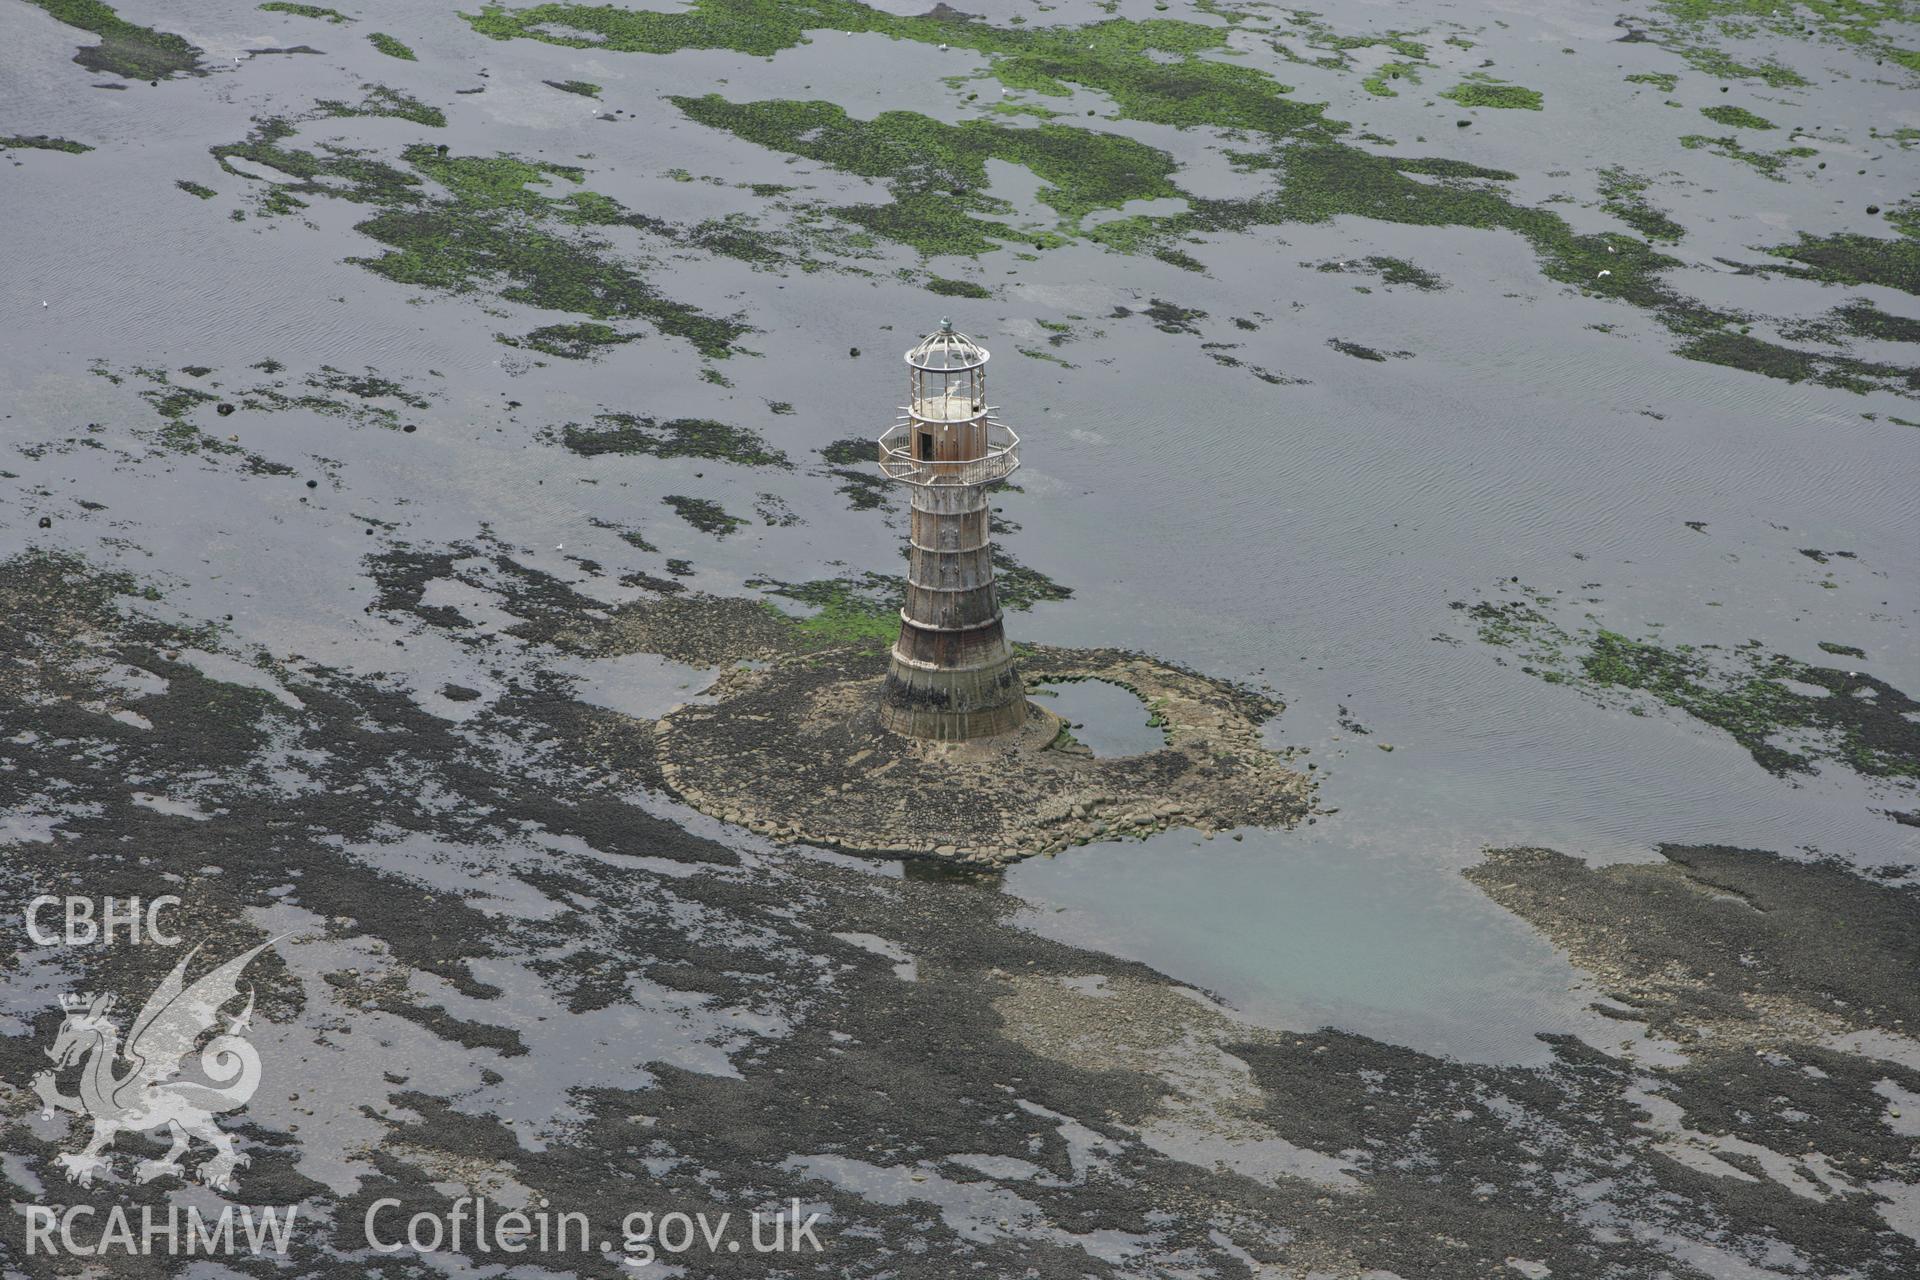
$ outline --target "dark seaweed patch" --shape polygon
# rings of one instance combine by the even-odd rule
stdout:
[[[671,508],[685,521],[700,531],[722,539],[750,522],[729,514],[717,503],[710,500],[682,495],[668,495],[662,498],[663,503]]]
[[[1748,165],[1771,180],[1786,181],[1781,175],[1789,161],[1809,158],[1818,154],[1817,149],[1803,145],[1796,145],[1772,152],[1750,150],[1743,145],[1736,136],[1712,137],[1704,135],[1687,135],[1680,138],[1681,146],[1691,150],[1704,149]]]
[[[1038,198],[1057,212],[1061,226],[1049,235],[1071,234],[1088,212],[1118,208],[1129,201],[1180,195],[1170,178],[1174,165],[1167,153],[1120,136],[1048,124],[1024,129],[981,120],[950,124],[913,112],[888,111],[871,120],[858,120],[830,101],[737,103],[712,95],[668,99],[690,118],[770,148],[824,162],[852,173],[888,180],[893,199],[890,204],[845,206],[832,210],[837,216],[926,253],[980,254],[1006,239],[1045,246],[1049,239],[979,215],[1007,213],[1007,205],[986,195],[988,159],[1023,165],[1048,184]]]
[[[1899,239],[1876,238],[1855,233],[1839,233],[1818,237],[1802,232],[1796,244],[1771,247],[1766,252],[1799,265],[1802,274],[1827,283],[1880,285],[1920,296],[1920,239],[1911,234]]]
[[[1726,126],[1768,131],[1777,127],[1774,123],[1752,112],[1738,106],[1724,104],[1700,108],[1700,113],[1715,122]]]
[[[1465,106],[1504,109],[1543,110],[1543,96],[1539,91],[1499,81],[1483,73],[1475,73],[1462,82],[1442,92],[1440,96],[1457,102]]]
[[[1384,362],[1391,358],[1411,358],[1413,353],[1405,351],[1395,351],[1385,352],[1354,342],[1337,338],[1331,338],[1326,341],[1328,346],[1337,351],[1355,358],[1376,362]]]
[[[1684,236],[1685,228],[1645,199],[1644,193],[1651,184],[1648,179],[1630,173],[1621,167],[1615,166],[1600,170],[1600,191],[1603,198],[1602,207],[1650,240],[1675,241]]]
[[[257,6],[260,11],[275,12],[318,20],[323,20],[336,25],[350,23],[352,19],[332,8],[286,0],[267,0]]]
[[[526,347],[553,356],[570,359],[594,359],[609,348],[637,341],[645,336],[641,332],[622,331],[596,320],[541,326],[518,338],[496,334],[496,339],[505,345]]]
[[[1301,267],[1310,267],[1322,273],[1342,273],[1372,276],[1386,286],[1407,285],[1423,292],[1438,292],[1447,287],[1443,278],[1404,259],[1379,255],[1351,259],[1328,259],[1317,263],[1301,262]],[[1257,328],[1250,322],[1235,321],[1243,328]]]
[[[663,422],[627,413],[598,414],[592,428],[569,422],[558,431],[560,442],[573,453],[588,457],[611,454],[656,456],[661,458],[694,457],[725,461],[745,466],[791,469],[791,461],[756,432],[709,419],[675,419]]]
[[[125,21],[103,0],[26,0],[64,24],[101,36],[99,45],[81,48],[72,60],[88,70],[122,76],[131,80],[152,80],[170,77],[179,72],[201,74],[199,60],[203,51],[175,33],[160,32]]]
[[[90,146],[62,138],[45,135],[0,135],[0,151],[11,149],[35,149],[62,152],[70,154],[81,154],[94,150]]]
[[[411,48],[391,34],[377,32],[369,34],[368,39],[379,52],[400,60],[417,61],[417,56]]]
[[[847,500],[851,510],[870,510],[886,505],[891,486],[879,473],[876,466],[877,447],[873,439],[862,437],[852,437],[835,442],[818,451],[828,464],[827,472],[839,481],[838,490]]]
[[[992,297],[991,291],[985,287],[974,282],[931,276],[926,279],[924,287],[930,292],[943,296],[977,299],[988,299]]]
[[[323,117],[395,117],[430,127],[443,127],[446,123],[445,114],[439,109],[428,105],[403,92],[381,85],[362,85],[365,95],[359,103],[350,103],[334,100],[321,100],[316,103],[316,115]]]
[[[1920,368],[1898,366],[1846,356],[1805,351],[1740,333],[1713,332],[1688,340],[1677,351],[1686,358],[1762,374],[1788,382],[1810,381],[1862,394],[1877,389],[1904,389],[1920,393]]]
[[[526,38],[575,47],[655,53],[691,48],[724,48],[764,57],[802,43],[810,30],[873,32],[924,43],[971,49],[994,56],[989,70],[1005,86],[1061,98],[1076,86],[1108,96],[1130,118],[1176,126],[1207,125],[1279,135],[1306,129],[1329,129],[1319,104],[1296,103],[1282,96],[1290,90],[1261,72],[1204,55],[1226,46],[1228,28],[1166,20],[1144,22],[1116,19],[1080,27],[995,26],[942,6],[920,16],[899,16],[850,0],[698,0],[684,11],[667,13],[562,3],[543,4],[516,11],[496,4],[463,16],[478,32],[499,39]]]

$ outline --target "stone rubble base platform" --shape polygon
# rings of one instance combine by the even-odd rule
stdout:
[[[1020,731],[960,744],[901,738],[880,726],[878,703],[886,655],[839,649],[728,672],[696,703],[672,709],[655,725],[657,761],[669,787],[704,813],[773,837],[889,856],[927,856],[992,867],[1094,840],[1139,836],[1182,825],[1208,833],[1243,826],[1291,826],[1313,810],[1313,783],[1261,743],[1261,725],[1282,710],[1276,700],[1132,652],[1021,646],[1018,665],[1027,683],[1101,679],[1130,689],[1158,716],[1167,742],[1160,749],[1129,757],[1095,758],[1062,735],[1060,717],[1034,705]]]

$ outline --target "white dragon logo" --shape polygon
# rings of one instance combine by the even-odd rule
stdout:
[[[202,1035],[216,1025],[221,1007],[238,996],[238,978],[249,962],[279,939],[272,939],[215,968],[187,986],[184,972],[199,948],[194,947],[159,985],[133,1022],[123,1049],[117,1027],[106,1017],[115,1002],[112,995],[61,997],[66,1015],[48,1054],[61,1070],[82,1062],[78,1097],[59,1093],[53,1070],[42,1071],[32,1079],[46,1118],[57,1108],[92,1118],[93,1133],[83,1150],[57,1156],[69,1180],[86,1187],[110,1162],[104,1153],[120,1131],[169,1130],[172,1146],[161,1158],[140,1160],[134,1174],[141,1184],[168,1174],[183,1175],[180,1159],[196,1136],[217,1153],[200,1169],[199,1179],[214,1190],[232,1190],[234,1169],[251,1161],[213,1121],[214,1115],[242,1107],[253,1095],[261,1080],[260,1056],[239,1034],[250,1022],[255,998],[250,988],[245,1008],[200,1050],[199,1063],[210,1084],[173,1079]],[[121,1061],[129,1064],[123,1075],[115,1072]]]

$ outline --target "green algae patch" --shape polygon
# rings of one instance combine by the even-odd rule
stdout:
[[[1658,247],[1684,234],[1678,223],[1645,199],[1643,178],[1622,174],[1601,194],[1604,205],[1636,234],[1579,234],[1548,207],[1522,207],[1496,186],[1515,175],[1448,158],[1382,156],[1340,141],[1349,125],[1324,118],[1324,105],[1293,101],[1288,86],[1226,58],[1233,25],[1113,19],[1075,27],[996,26],[943,7],[907,18],[850,0],[811,0],[775,5],[759,0],[694,0],[673,14],[573,4],[491,5],[463,16],[481,34],[600,50],[664,54],[688,48],[727,49],[766,57],[827,32],[869,34],[972,51],[987,58],[987,76],[1044,102],[1081,89],[1101,93],[1118,108],[1107,116],[1226,131],[1236,148],[1224,153],[1242,173],[1273,172],[1272,189],[1232,198],[1196,197],[1179,188],[1173,158],[1156,148],[1044,117],[1038,127],[1021,127],[982,106],[979,119],[941,120],[906,111],[858,121],[831,102],[731,102],[713,95],[672,99],[689,118],[786,155],[807,158],[886,185],[885,202],[808,210],[859,229],[841,247],[865,236],[905,244],[925,255],[976,256],[1006,247],[1036,254],[1076,239],[1202,271],[1188,247],[1205,236],[1349,215],[1415,226],[1455,226],[1512,231],[1531,243],[1545,277],[1590,296],[1648,309],[1673,333],[1681,354],[1714,361],[1730,358],[1771,377],[1803,377],[1808,366],[1735,343],[1693,345],[1701,335],[1738,329],[1752,318],[1681,295],[1665,279],[1680,263]],[[1427,44],[1406,34],[1347,36],[1327,28],[1310,14],[1285,18],[1329,68],[1352,70],[1351,49],[1379,44],[1407,67],[1431,68]],[[1020,165],[1041,181],[1038,200],[1054,217],[1021,227],[986,179],[988,159]],[[1449,99],[1471,106],[1542,110],[1542,94],[1481,72],[1465,75]],[[1750,153],[1729,137],[1684,140],[1745,162],[1772,179],[1811,148]],[[1888,377],[1883,368],[1834,358],[1814,361],[1812,373],[1841,385]],[[1184,199],[1183,213],[1113,218],[1090,228],[1087,214],[1113,212],[1134,199]],[[1790,68],[1739,69],[1784,84],[1800,82]],[[1633,79],[1667,88],[1665,72]]]
[[[1668,93],[1674,92],[1678,83],[1678,76],[1671,73],[1635,73],[1624,78],[1626,83],[1648,84]]]
[[[1451,161],[1410,159],[1375,155],[1336,143],[1293,145],[1280,158],[1281,184],[1271,193],[1247,200],[1199,201],[1192,214],[1171,219],[1172,226],[1227,230],[1293,221],[1320,222],[1346,215],[1408,225],[1459,226],[1513,231],[1530,241],[1548,278],[1603,297],[1694,320],[1688,303],[1660,280],[1678,261],[1634,237],[1614,233],[1577,234],[1552,210],[1514,205],[1498,184],[1513,175]],[[1439,178],[1436,182],[1418,181],[1422,175]]]
[[[371,368],[359,374],[352,374],[323,364],[318,372],[305,380],[308,387],[349,394],[363,400],[378,398],[397,399],[411,408],[426,409],[430,404],[430,398],[407,390],[404,384],[383,376]]]
[[[204,200],[209,200],[215,198],[217,194],[216,190],[199,183],[183,179],[176,181],[175,185],[179,189]]]
[[[974,282],[931,276],[924,281],[924,289],[939,296],[956,297],[984,300],[993,297],[991,290]]]
[[[622,331],[596,320],[541,326],[520,337],[498,334],[496,340],[507,346],[524,347],[561,358],[593,360],[610,348],[640,340],[644,335],[638,332]]]
[[[229,162],[240,158],[281,174],[288,189],[296,194],[341,198],[357,203],[378,205],[408,203],[419,199],[420,178],[383,161],[368,158],[364,153],[328,143],[314,151],[304,151],[284,144],[297,133],[294,122],[280,117],[259,121],[245,141],[216,145],[208,150],[225,171],[237,177],[256,180],[253,175]]]
[[[826,463],[825,472],[838,481],[837,490],[847,500],[849,510],[872,510],[886,505],[892,486],[875,469],[877,450],[875,441],[868,437],[852,437],[837,441],[818,451]]]
[[[157,31],[125,21],[112,7],[98,0],[26,0],[63,24],[101,36],[99,45],[80,48],[72,61],[90,70],[142,81],[167,78],[179,72],[200,73],[201,50],[178,34]]]
[[[327,99],[317,101],[314,115],[323,118],[359,117],[389,117],[402,119],[428,127],[445,127],[446,117],[440,109],[424,103],[408,94],[385,86],[368,84],[361,86],[365,95],[357,104]]]
[[[1920,344],[1920,319],[1889,314],[1880,310],[1869,300],[1855,299],[1837,308],[1830,314],[1829,322],[1849,336],[1896,343]]]
[[[1439,276],[1404,259],[1381,255],[1371,255],[1357,259],[1330,259],[1316,263],[1300,263],[1304,267],[1310,266],[1322,273],[1357,274],[1377,278],[1383,286],[1409,286],[1423,292],[1438,292],[1447,288],[1445,281]]]
[[[1385,63],[1362,81],[1363,88],[1369,93],[1382,97],[1395,97],[1399,95],[1392,85],[1403,80],[1410,85],[1418,85],[1420,81],[1418,70],[1422,63],[1403,61]]]
[[[1526,673],[1573,689],[1598,702],[1645,715],[1650,704],[1667,706],[1732,737],[1763,768],[1778,777],[1813,773],[1822,762],[1909,785],[1920,778],[1920,704],[1885,682],[1858,672],[1825,667],[1766,650],[1755,640],[1734,646],[1665,644],[1656,639],[1635,638],[1599,625],[1589,614],[1586,626],[1569,631],[1554,620],[1555,601],[1544,593],[1518,586],[1502,588],[1505,600],[1452,604],[1472,622],[1481,641],[1510,653]]]
[[[1896,343],[1920,344],[1920,320],[1883,312],[1867,298],[1853,298],[1820,317],[1796,322],[1783,328],[1783,336],[1798,340],[1808,340],[1839,344],[1857,338]]]
[[[411,48],[401,41],[387,33],[376,32],[369,34],[368,38],[373,47],[383,54],[400,60],[417,61],[417,56]]]
[[[833,102],[774,100],[740,104],[711,95],[668,99],[690,119],[777,151],[812,159],[861,176],[887,180],[893,199],[890,204],[845,206],[831,211],[837,216],[930,255],[948,253],[978,255],[1006,240],[1033,242],[1033,233],[992,220],[1011,211],[988,193],[988,159],[1024,166],[1045,184],[1037,198],[1056,212],[1060,231],[1071,234],[1085,215],[1135,200],[1183,196],[1170,179],[1175,163],[1165,152],[1124,137],[1051,124],[1017,128],[986,120],[949,124],[915,112],[888,111],[869,121],[855,119]]]
[[[1853,285],[1874,284],[1920,296],[1920,238],[1909,235],[1897,240],[1847,233],[1817,237],[1801,232],[1797,244],[1771,247],[1765,252],[1798,265],[1799,273],[1822,282]]]
[[[1715,122],[1726,126],[1759,130],[1771,130],[1779,127],[1769,120],[1741,107],[1730,105],[1719,105],[1700,108],[1700,113]]]
[[[205,433],[190,420],[214,405],[221,422],[238,426],[246,421],[237,414],[307,411],[356,426],[406,431],[415,429],[389,401],[414,411],[430,408],[431,398],[370,368],[356,374],[325,364],[307,375],[229,386],[212,367],[190,366],[179,371],[195,380],[195,385],[176,385],[167,370],[137,366],[119,369],[96,361],[89,371],[115,385],[132,382],[146,384],[138,393],[165,422],[157,441],[170,452],[228,454],[243,457],[255,473],[292,474],[292,469],[253,455],[223,435]],[[285,369],[278,361],[264,360],[251,367],[271,379]]]
[[[1617,217],[1651,241],[1676,241],[1684,235],[1686,229],[1645,199],[1644,194],[1651,184],[1649,180],[1615,166],[1600,170],[1600,188],[1603,209]]]
[[[1394,30],[1385,32],[1340,32],[1311,11],[1287,11],[1281,20],[1288,26],[1287,34],[1316,52],[1318,56],[1303,57],[1286,44],[1275,41],[1273,48],[1289,61],[1307,64],[1328,70],[1352,71],[1357,65],[1352,53],[1367,49],[1385,49],[1403,61],[1386,65],[1429,66],[1427,42],[1416,38],[1427,33]],[[1246,21],[1246,14],[1219,11],[1211,0],[1200,0],[1196,7],[1232,23]],[[1464,49],[1474,48],[1473,43],[1458,36],[1448,37],[1445,43]]]
[[[585,176],[577,167],[497,155],[492,157],[441,155],[436,148],[416,144],[403,154],[409,165],[447,190],[451,198],[386,209],[356,228],[391,248],[382,258],[353,260],[396,282],[462,293],[504,279],[499,295],[511,301],[588,316],[601,321],[644,317],[668,335],[684,337],[706,356],[723,357],[746,328],[660,297],[641,275],[613,254],[604,241],[566,231],[627,221],[627,210],[608,198],[586,190],[555,194],[548,189],[552,179],[578,184]]]
[[[750,522],[745,519],[728,514],[718,503],[705,499],[676,494],[663,497],[662,502],[673,510],[684,520],[698,530],[723,539]]]
[[[31,149],[55,151],[70,154],[81,154],[95,150],[91,146],[66,139],[47,135],[0,135],[0,151],[12,149]]]
[[[1427,175],[1432,177],[1459,181],[1512,182],[1519,176],[1511,171],[1486,167],[1455,159],[1435,157],[1393,159],[1393,167],[1403,173]]]
[[[601,86],[595,83],[578,80],[567,80],[563,81],[545,80],[544,84],[559,91],[589,98],[597,98],[601,92]]]
[[[1155,297],[1141,313],[1153,323],[1154,327],[1164,333],[1200,336],[1201,332],[1196,323],[1208,317],[1207,311],[1188,307]],[[1123,318],[1132,312],[1123,307],[1115,307],[1113,318]]]
[[[862,5],[847,5],[828,0],[796,4],[760,3],[753,0],[699,0],[684,11],[671,13],[553,2],[518,10],[490,4],[479,13],[460,14],[478,33],[499,40],[523,38],[572,47],[664,54],[686,49],[724,49],[765,57],[805,42],[805,31],[834,26],[845,30],[870,29],[858,19],[872,12]]]
[[[1668,46],[1681,55],[1694,68],[1709,75],[1724,79],[1757,79],[1774,88],[1805,88],[1811,82],[1791,68],[1773,59],[1763,59],[1754,64],[1742,63],[1718,48],[1708,45],[1676,40]]]
[[[198,388],[170,386],[164,371],[146,371],[158,385],[138,393],[150,402],[158,415],[172,423],[179,424],[198,405],[218,401],[218,396]],[[225,442],[212,442],[212,447],[224,451],[232,451]]]
[[[228,455],[246,460],[255,473],[291,474],[291,468],[270,463],[229,440],[203,432],[189,418],[197,407],[217,401],[220,397],[201,388],[175,385],[166,369],[136,366],[118,372],[99,360],[90,365],[90,372],[116,385],[131,382],[147,384],[135,393],[152,407],[161,420],[159,427],[133,428],[131,433],[160,454],[180,457]]]
[[[1539,91],[1498,81],[1483,75],[1474,75],[1448,89],[1441,92],[1440,96],[1459,103],[1464,106],[1503,109],[1543,110],[1543,96]]]
[[[558,440],[567,450],[584,457],[607,455],[643,455],[664,458],[690,457],[729,462],[743,466],[791,469],[792,463],[784,453],[768,444],[758,432],[708,419],[681,418],[664,422],[627,413],[598,414],[592,427],[570,422],[558,430]]]
[[[707,358],[726,357],[748,326],[660,296],[632,259],[592,232],[595,227],[623,225],[646,231],[672,230],[650,216],[633,213],[608,197],[584,188],[585,171],[577,166],[510,156],[452,155],[446,148],[419,143],[405,148],[398,165],[329,143],[309,152],[289,145],[296,126],[285,119],[261,122],[246,141],[211,148],[217,160],[234,175],[258,180],[229,161],[243,158],[284,175],[274,193],[342,199],[371,206],[377,211],[354,228],[387,248],[382,256],[347,259],[397,283],[457,294],[494,293],[505,300],[575,314],[606,325],[623,320],[645,320],[664,334],[685,339]],[[556,345],[609,335],[549,330],[528,337]]]
[[[1790,161],[1813,157],[1819,153],[1815,148],[1799,145],[1772,152],[1750,150],[1744,147],[1733,134],[1717,138],[1704,135],[1687,135],[1680,139],[1681,145],[1690,150],[1704,149],[1748,165],[1771,180],[1786,181],[1780,174]]]
[[[765,601],[765,606],[788,628],[802,649],[849,647],[883,649],[891,645],[900,630],[900,603],[904,596],[904,579],[870,572],[858,576],[790,583],[755,580],[746,584],[812,608],[811,614],[795,615]]]
[[[335,9],[309,4],[295,3],[290,0],[269,0],[257,6],[259,10],[324,21],[337,25],[350,23],[353,19]]]
[[[1811,772],[1815,759],[1835,760],[1862,774],[1883,777],[1920,778],[1920,727],[1905,716],[1920,711],[1920,705],[1882,681],[1761,651],[1754,644],[1723,652],[1728,662],[1718,665],[1690,645],[1669,648],[1602,629],[1594,635],[1589,651],[1581,659],[1581,674],[1598,687],[1643,692],[1731,735],[1770,773]],[[1795,749],[1776,745],[1773,738],[1808,731],[1832,740]],[[1823,688],[1826,693],[1812,696],[1788,687],[1786,681]]]
[[[1699,335],[1685,342],[1676,352],[1685,358],[1761,374],[1788,382],[1809,381],[1862,395],[1873,390],[1888,390],[1911,397],[1920,392],[1920,368],[1899,366],[1842,355],[1805,351],[1742,333],[1721,331]]]
[[[1871,0],[1660,0],[1659,8],[1669,20],[1653,27],[1657,41],[1683,55],[1698,68],[1725,78],[1760,78],[1777,87],[1803,86],[1806,80],[1776,62],[1766,62],[1755,68],[1739,64],[1709,41],[1719,37],[1750,39],[1761,31],[1782,39],[1850,48],[1864,57],[1891,61],[1911,71],[1920,71],[1920,53],[1895,42],[1882,26],[1910,35],[1912,12],[1906,5],[1875,3]]]
[[[1324,104],[1299,104],[1283,97],[1291,89],[1261,72],[1205,56],[1226,50],[1230,28],[1171,20],[1110,20],[1074,28],[996,27],[940,5],[927,14],[904,18],[852,0],[799,0],[790,4],[763,0],[696,0],[675,14],[560,3],[516,9],[491,4],[478,13],[462,15],[476,31],[496,39],[526,38],[579,48],[664,54],[686,49],[724,49],[765,57],[805,42],[810,30],[864,33],[976,51],[991,58],[989,73],[1008,88],[1064,98],[1076,87],[1104,94],[1129,118],[1179,127],[1202,125],[1277,134],[1329,127],[1322,118]]]
[[[1042,603],[1055,602],[1071,598],[1074,591],[1041,571],[1027,566],[1004,547],[996,546],[994,552],[994,573],[998,601],[1003,609],[1025,612]]]
[[[1683,234],[1678,224],[1643,198],[1644,180],[1622,173],[1602,198],[1638,235],[1576,233],[1551,209],[1521,207],[1495,186],[1516,175],[1448,158],[1379,156],[1339,141],[1347,126],[1285,96],[1287,88],[1267,76],[1208,60],[1225,47],[1226,29],[1171,21],[1111,21],[1044,31],[996,28],[940,8],[921,18],[900,18],[848,0],[814,0],[769,11],[752,0],[697,0],[683,12],[663,14],[584,6],[489,7],[466,18],[485,34],[583,47],[664,53],[697,46],[769,54],[802,42],[810,31],[866,32],[975,50],[989,56],[992,75],[1008,87],[1048,96],[1088,87],[1111,95],[1125,117],[1265,135],[1267,148],[1226,152],[1242,172],[1275,171],[1278,186],[1250,197],[1197,198],[1178,187],[1172,157],[1135,141],[1056,122],[1017,128],[994,116],[950,123],[913,112],[887,112],[870,121],[856,120],[834,103],[778,100],[738,103],[713,95],[671,99],[691,119],[776,151],[886,183],[890,201],[823,210],[867,233],[934,255],[978,256],[1006,245],[1039,252],[1076,238],[1201,271],[1204,265],[1182,246],[1203,236],[1348,215],[1404,224],[1510,230],[1530,241],[1549,280],[1650,310],[1682,340],[1743,323],[1745,318],[1681,296],[1662,279],[1680,263],[1654,246]],[[1042,182],[1037,199],[1056,215],[1052,225],[1010,226],[1008,205],[991,197],[986,161],[1020,164]],[[1475,73],[1462,80],[1454,99],[1469,104],[1539,110],[1539,93]],[[1184,199],[1186,211],[1166,216],[1126,216],[1088,228],[1086,215],[1117,210],[1133,199]],[[1425,58],[1426,46],[1411,40],[1394,51],[1408,63]],[[1346,66],[1341,37],[1324,32],[1327,54]],[[1763,173],[1800,154],[1792,149],[1760,158]],[[1774,361],[1757,362],[1762,371],[1791,372]],[[1184,106],[1171,103],[1178,83]]]

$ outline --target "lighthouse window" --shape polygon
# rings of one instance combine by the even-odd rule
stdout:
[[[930,432],[920,432],[919,437],[919,455],[921,461],[934,461],[934,446],[933,437]]]

